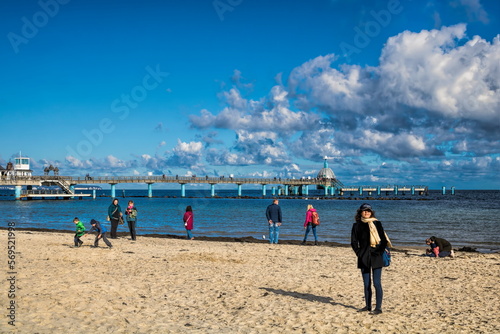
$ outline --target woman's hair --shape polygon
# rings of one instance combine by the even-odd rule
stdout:
[[[114,204],[115,201],[119,202],[118,201],[118,199],[116,198],[114,198],[112,202]]]
[[[313,208],[313,205],[309,204],[307,207],[307,210],[309,210]]]
[[[367,210],[362,210],[358,209],[355,216],[355,220],[356,222],[360,222],[361,220],[361,215],[362,211],[370,211],[371,213],[371,218],[376,218],[375,211],[371,210],[373,209]]]
[[[192,208],[190,205],[186,207],[186,212],[190,211],[191,212],[192,212]]]

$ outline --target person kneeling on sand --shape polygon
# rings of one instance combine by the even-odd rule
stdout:
[[[432,257],[446,257],[448,256],[453,258],[454,257],[454,253],[450,242],[442,238],[437,238],[434,236],[429,237],[431,238],[426,239],[426,244],[430,246],[431,248],[426,250],[426,255]]]
[[[99,240],[102,239],[109,248],[112,248],[112,245],[106,236],[107,231],[104,226],[101,225],[101,223],[93,219],[92,219],[90,223],[93,227],[86,233],[88,234],[92,232],[96,231],[97,234],[94,243],[94,247],[98,247]]]

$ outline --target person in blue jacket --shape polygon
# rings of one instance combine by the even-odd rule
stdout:
[[[271,244],[278,244],[279,234],[279,228],[282,223],[282,215],[280,206],[277,204],[279,203],[278,199],[274,199],[272,204],[267,207],[266,212],[266,217],[268,221],[269,227],[269,240]]]
[[[109,248],[113,247],[111,243],[107,238],[106,235],[107,231],[105,227],[101,225],[101,223],[93,219],[92,219],[90,223],[92,227],[87,233],[87,234],[95,231],[97,233],[96,236],[94,243],[94,247],[98,247],[99,240],[102,239]]]

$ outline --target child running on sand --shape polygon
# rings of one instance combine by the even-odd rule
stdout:
[[[86,234],[86,229],[84,225],[79,219],[78,217],[75,217],[73,221],[75,223],[76,227],[76,232],[74,237],[74,241],[75,247],[80,247],[83,243],[83,241],[79,238]]]
[[[101,225],[100,222],[96,221],[97,220],[92,219],[90,223],[92,227],[88,232],[87,234],[96,231],[97,233],[94,243],[94,247],[98,247],[98,243],[101,238],[109,248],[112,248],[112,245],[106,236],[107,231],[104,226]]]

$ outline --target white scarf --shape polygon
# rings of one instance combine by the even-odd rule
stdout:
[[[376,227],[373,221],[377,221],[377,219],[373,217],[371,218],[363,218],[362,216],[361,221],[364,223],[368,223],[368,224],[370,231],[370,245],[371,247],[375,247],[379,244],[381,240],[378,232]],[[384,232],[385,236],[387,240],[387,246],[392,248],[392,244],[386,233]]]

